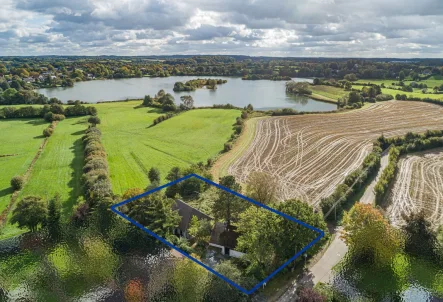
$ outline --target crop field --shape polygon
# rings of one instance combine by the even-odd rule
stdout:
[[[401,225],[403,223],[402,214],[408,215],[413,212],[417,213],[423,210],[430,221],[435,225],[441,225],[443,222],[443,149],[435,149],[437,150],[410,154],[402,158],[399,161],[397,176],[389,196],[389,206],[388,211],[390,219],[393,224]]]
[[[143,108],[133,109],[141,102],[126,102],[113,104],[109,103],[96,105],[102,122],[100,126],[103,141],[108,157],[112,184],[114,193],[119,194],[124,193],[127,189],[135,187],[144,188],[148,186],[149,182],[147,174],[151,166],[159,169],[163,180],[166,175],[173,166],[186,167],[193,163],[202,162],[206,163],[207,159],[216,156],[223,148],[224,144],[231,136],[236,117],[240,116],[240,110],[202,109],[188,111],[165,121],[151,128],[152,121],[161,114],[158,110],[150,108]]]
[[[313,96],[318,96],[325,97],[330,100],[333,101],[337,101],[339,97],[340,98],[349,93],[343,89],[336,87],[324,85],[314,85],[310,86],[311,91],[312,89]]]
[[[423,132],[428,129],[443,129],[443,107],[426,103],[401,101],[390,101],[372,105],[363,109],[351,111],[341,114],[318,114],[287,117],[275,117],[259,120],[256,127],[256,134],[254,139],[247,150],[229,167],[228,172],[237,177],[243,184],[251,171],[263,171],[275,176],[281,185],[278,189],[279,198],[283,200],[297,198],[316,206],[322,198],[330,195],[337,185],[341,183],[348,174],[360,166],[364,158],[372,148],[372,141],[383,134],[388,137],[402,135],[410,131],[415,132]]]
[[[47,127],[48,123],[42,120],[26,119],[16,119],[12,120],[0,120],[0,133],[3,133],[0,145],[0,201],[0,214],[8,206],[13,190],[10,185],[11,178],[16,175],[21,175],[25,173],[31,162],[38,150],[40,145],[43,141],[42,130]]]

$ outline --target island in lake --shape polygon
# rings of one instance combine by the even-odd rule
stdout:
[[[180,91],[193,91],[197,89],[197,88],[201,88],[205,87],[209,89],[213,89],[213,90],[217,89],[217,85],[227,83],[227,80],[223,79],[194,79],[190,80],[185,82],[186,83],[180,82],[176,82],[174,85],[173,91],[177,92]]]

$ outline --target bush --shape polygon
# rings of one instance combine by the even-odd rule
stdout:
[[[10,184],[14,191],[22,189],[24,184],[24,180],[23,176],[15,176],[11,179]]]
[[[224,152],[227,152],[231,150],[232,148],[232,143],[227,142],[227,143],[224,144]]]
[[[95,126],[96,125],[101,123],[101,121],[99,117],[97,116],[91,116],[88,120],[88,122]]]
[[[242,120],[243,119],[247,119],[248,115],[249,114],[245,111],[243,111],[241,115]]]
[[[46,137],[50,137],[53,133],[54,132],[54,128],[50,126],[49,127],[44,129],[43,131],[43,135]]]
[[[388,94],[380,94],[376,96],[376,101],[386,101],[394,99],[394,97],[392,95]]]

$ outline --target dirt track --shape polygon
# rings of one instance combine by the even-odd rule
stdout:
[[[409,215],[412,211],[416,213],[423,210],[430,221],[435,225],[439,225],[443,223],[443,149],[417,153],[408,155],[400,159],[398,173],[389,197],[390,204],[388,212],[391,222],[396,225],[403,224],[402,214]]]
[[[324,114],[268,118],[258,121],[256,128],[256,136],[248,148],[228,169],[228,173],[236,176],[241,182],[245,182],[250,171],[264,171],[276,177],[281,185],[278,191],[280,199],[299,198],[314,205],[318,204],[321,198],[330,195],[338,184],[343,181],[344,177],[359,166],[372,146],[372,141],[381,135],[390,136],[404,135],[407,131],[418,132],[423,132],[428,129],[443,129],[443,107],[426,103],[397,101],[391,101],[372,105],[367,108],[340,114]]]

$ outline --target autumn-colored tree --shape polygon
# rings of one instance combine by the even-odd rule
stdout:
[[[143,298],[143,286],[139,280],[135,279],[130,281],[129,282],[125,289],[125,297],[126,301],[133,302],[139,302],[144,301]]]
[[[126,200],[135,196],[142,194],[144,191],[143,189],[139,188],[130,188],[125,191],[122,197],[125,201]]]
[[[276,197],[277,182],[276,178],[264,172],[253,172],[249,174],[246,185],[247,196],[259,202],[264,204],[268,204],[274,201]]]
[[[363,259],[368,260],[376,265],[382,266],[389,265],[396,254],[402,251],[404,244],[400,231],[392,227],[389,223],[383,216],[381,212],[370,205],[358,203],[349,212],[345,212],[343,223],[344,230],[342,236],[349,248],[351,255],[359,259]]]

